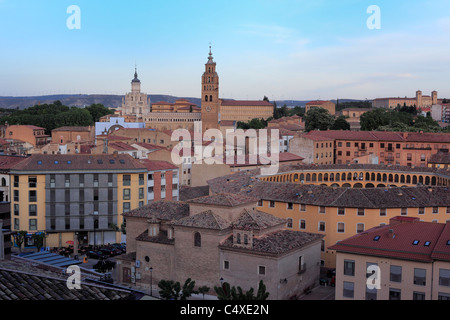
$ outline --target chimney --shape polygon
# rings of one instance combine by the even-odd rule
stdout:
[[[395,238],[394,230],[393,229],[389,229],[388,232],[387,236],[389,236],[387,237],[391,239]]]

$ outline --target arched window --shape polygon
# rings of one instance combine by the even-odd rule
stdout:
[[[6,186],[6,179],[4,178],[2,178],[1,183],[2,186]]]
[[[201,247],[201,236],[199,232],[196,232],[194,235],[194,246],[197,247]]]
[[[210,101],[213,101],[213,98],[211,94],[210,97]]]
[[[238,232],[236,242],[237,244],[241,244],[241,234],[239,233]]]
[[[246,234],[244,234],[244,244],[247,245],[248,245],[248,235]]]
[[[205,101],[208,102],[208,95],[205,95]]]

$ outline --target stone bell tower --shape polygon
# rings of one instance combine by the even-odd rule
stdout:
[[[219,87],[219,79],[218,75],[216,71],[216,61],[214,63],[210,45],[210,50],[208,60],[205,66],[205,71],[202,76],[202,88],[201,92],[202,102],[201,106],[202,122],[202,130],[203,132],[209,129],[219,129],[220,114]]]

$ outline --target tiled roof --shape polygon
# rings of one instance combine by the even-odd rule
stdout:
[[[180,191],[179,200],[182,201],[187,201],[196,198],[202,197],[208,195],[209,195],[209,186],[192,187],[188,186],[180,186]]]
[[[128,290],[110,287],[104,284],[100,285],[81,281],[81,289],[77,290],[72,290],[67,287],[67,276],[62,276],[61,273],[51,272],[43,272],[31,267],[28,269],[20,265],[13,266],[10,261],[6,266],[0,263],[0,300],[135,300],[133,292]]]
[[[260,181],[251,186],[242,188],[241,192],[247,195],[264,200],[306,204],[320,206],[336,207],[369,208],[397,208],[420,207],[447,207],[450,203],[450,193],[447,187],[414,187],[392,188],[333,188],[325,186],[311,185],[304,185],[291,183],[265,182]]]
[[[245,204],[252,203],[256,203],[258,200],[252,197],[247,196],[242,194],[226,193],[219,193],[215,194],[197,198],[187,201],[190,203],[208,205],[224,206],[229,207],[239,206]]]
[[[80,132],[90,132],[91,128],[92,127],[86,126],[88,127],[78,126],[65,126],[57,128],[56,128],[51,131],[54,132],[65,131]]]
[[[381,141],[404,142],[420,142],[450,143],[450,133],[433,133],[399,132],[377,131],[357,131],[329,130],[323,131],[315,130],[310,132],[304,137],[309,137],[320,136],[337,140],[371,141]]]
[[[228,249],[251,252],[257,254],[268,255],[278,255],[290,252],[290,251],[301,248],[306,245],[314,241],[321,239],[323,235],[318,234],[287,230],[283,230],[253,238],[253,245],[250,249],[239,247],[233,244],[233,236],[228,237],[220,246],[221,249]]]
[[[265,213],[261,211],[253,209],[249,210],[245,209],[243,211],[237,220],[233,222],[233,229],[246,230],[262,230],[279,225],[286,223],[286,220],[276,217],[270,214]]]
[[[208,180],[207,182],[211,191],[214,193],[219,193],[223,192],[228,193],[235,193],[239,192],[242,188],[254,183],[256,180],[256,175],[260,173],[260,169],[256,169],[254,170],[242,171],[212,179]]]
[[[221,103],[222,106],[274,106],[271,103],[264,100],[222,100]]]
[[[175,226],[179,226],[199,228],[206,229],[220,230],[224,230],[231,227],[231,223],[226,220],[217,214],[213,213],[214,212],[210,210],[209,210],[190,216],[173,221],[171,224]]]
[[[164,220],[170,221],[182,218],[189,215],[189,205],[183,202],[178,201],[158,200],[141,207],[122,214],[125,217],[133,217]]]
[[[15,156],[4,155],[0,155],[0,170],[2,171],[9,170],[18,163],[28,158],[25,157]]]
[[[329,102],[331,101],[316,100],[315,101],[311,101],[305,104],[308,105],[321,105]]]
[[[113,142],[108,144],[108,147],[110,147],[116,150],[121,151],[136,151],[137,149],[128,144],[127,144],[123,142],[117,141],[119,142]]]
[[[165,161],[156,160],[140,159],[142,160],[138,160],[150,171],[170,170],[178,169],[178,167],[169,162]]]
[[[20,162],[11,169],[11,171],[50,171],[73,170],[128,170],[139,169],[146,170],[145,166],[138,161],[127,154],[103,155],[90,155],[86,154],[70,155],[53,155],[35,154],[25,160]]]
[[[366,255],[377,256],[417,261],[430,262],[434,259],[440,259],[450,261],[450,247],[447,243],[450,232],[450,224],[423,222],[418,219],[404,219],[401,217],[392,219],[389,225],[376,227],[341,241],[328,248],[337,251]]]
[[[442,164],[450,164],[450,153],[446,152],[439,152],[437,153],[432,155],[428,161],[429,163]]]
[[[153,150],[166,149],[165,147],[152,144],[140,142],[141,143],[134,143],[134,144],[149,150]]]

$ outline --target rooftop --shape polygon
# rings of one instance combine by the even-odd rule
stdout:
[[[189,215],[189,204],[179,201],[158,200],[141,207],[122,214],[125,217],[132,217],[163,220],[170,221],[179,219]]]
[[[222,106],[272,106],[274,105],[269,102],[264,100],[232,100],[226,99],[228,100],[222,100],[221,103]]]
[[[270,214],[265,213],[261,211],[253,209],[252,210],[244,209],[240,216],[237,220],[233,222],[233,228],[241,230],[262,230],[279,225],[286,224],[286,220],[276,217]]]
[[[44,171],[89,170],[130,170],[139,169],[144,170],[147,168],[137,160],[127,154],[101,155],[77,154],[79,155],[53,155],[35,154],[20,162],[10,169],[13,171]]]
[[[208,210],[203,212],[193,215],[182,218],[172,222],[171,224],[175,226],[180,226],[197,228],[217,230],[224,230],[230,228],[231,224],[226,220],[219,215],[210,210]]]
[[[258,200],[252,197],[247,196],[242,194],[226,193],[216,193],[218,194],[209,195],[193,199],[188,201],[190,203],[207,205],[211,205],[231,207],[238,206],[250,203],[256,203]]]
[[[339,242],[328,249],[343,252],[382,257],[427,262],[434,260],[441,260],[450,261],[450,246],[448,242],[450,238],[450,223],[445,224],[419,221],[419,218],[411,219],[406,219],[403,217],[392,218],[389,225],[381,226],[373,228]]]

